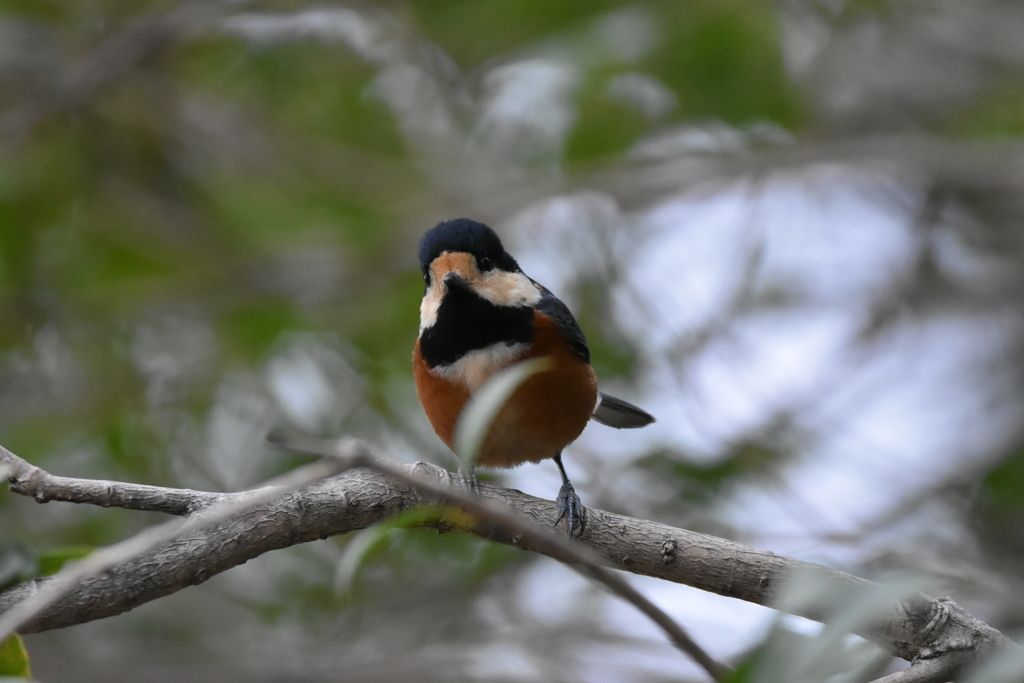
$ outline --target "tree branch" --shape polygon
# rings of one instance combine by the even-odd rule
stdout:
[[[934,659],[920,661],[905,669],[876,680],[874,683],[944,683],[953,680],[959,670],[965,665],[974,661],[973,657],[959,656],[954,652]]]
[[[124,482],[70,478],[53,475],[27,462],[0,445],[0,464],[6,464],[11,470],[8,477],[11,492],[34,498],[39,504],[55,501],[90,504],[102,507],[113,507],[141,511],[161,512],[178,516],[185,516],[196,512],[213,503],[225,499],[225,494],[133,484]]]
[[[175,521],[151,527],[127,539],[92,552],[84,559],[66,565],[49,581],[30,596],[0,613],[0,642],[88,579],[141,556],[182,535],[183,528],[194,531],[234,517],[258,505],[316,480],[338,474],[345,465],[336,459],[323,461],[298,468],[258,489],[227,496],[216,496],[218,503],[205,508],[202,515],[190,515],[185,523]],[[68,479],[51,476],[27,463],[0,446],[0,466],[11,483],[11,490],[21,488],[23,478],[31,484],[23,489],[31,492],[37,501],[47,502],[47,492],[41,484],[48,479],[62,487]],[[97,489],[117,488],[114,482],[80,480],[87,495],[95,495]],[[165,503],[163,492],[169,490],[149,486],[146,492],[161,509]],[[114,495],[110,498],[122,498],[137,510],[144,497]],[[200,501],[209,502],[208,498],[200,497]]]
[[[161,546],[86,579],[20,628],[24,632],[37,632],[115,615],[209,578],[271,550],[362,529],[411,508],[438,503],[437,492],[461,488],[459,480],[445,470],[425,463],[385,466],[403,474],[402,479],[359,468],[274,498],[216,523],[192,529]],[[833,600],[794,610],[799,616],[826,622],[837,608],[876,584],[838,571],[698,533],[589,508],[587,526],[580,542],[598,555],[605,566],[680,583],[730,597],[772,607],[787,579],[812,574],[834,585]],[[943,658],[943,671],[953,652],[964,663],[1011,643],[1003,634],[968,614],[952,601],[921,596],[899,602],[858,633],[901,657],[918,663]],[[228,500],[244,494],[219,494],[51,477],[0,447],[0,465],[8,465],[12,491],[44,500],[56,499],[58,489],[69,500],[80,490],[84,501],[114,506],[119,499],[131,504],[132,509],[179,510],[180,514],[209,505],[212,497]],[[482,500],[549,527],[558,514],[555,503],[482,481],[479,489]],[[565,559],[564,552],[540,546],[533,538],[507,533],[494,525],[465,523],[452,519],[449,525],[484,538]],[[0,614],[5,612],[54,580],[44,577],[0,593]],[[930,668],[917,665],[900,674],[915,676]],[[412,476],[420,483],[414,487],[407,482]]]

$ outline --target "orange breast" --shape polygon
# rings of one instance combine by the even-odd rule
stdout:
[[[553,362],[552,369],[531,376],[513,394],[493,422],[478,459],[480,466],[509,467],[526,462],[534,462],[553,457],[581,434],[591,415],[597,399],[597,381],[591,366],[571,353],[566,346],[556,325],[548,316],[534,312],[535,338],[531,347],[522,358],[548,356]],[[456,421],[469,396],[468,388],[432,374],[421,357],[418,340],[414,350],[414,372],[418,394],[427,416],[438,436],[451,448]]]
[[[449,448],[453,447],[454,430],[457,419],[470,394],[464,385],[451,382],[430,372],[422,356],[418,338],[414,347],[413,360],[414,377],[418,396],[425,413],[435,432]]]

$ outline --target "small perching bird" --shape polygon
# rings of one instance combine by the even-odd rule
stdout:
[[[425,234],[420,244],[420,261],[426,289],[421,305],[419,335],[412,355],[418,397],[435,432],[452,449],[457,421],[469,398],[500,370],[529,358],[549,358],[547,369],[530,376],[518,386],[494,418],[478,452],[477,464],[487,467],[509,467],[550,458],[557,464],[563,481],[558,497],[559,521],[565,516],[569,535],[584,528],[583,508],[564,469],[560,452],[580,435],[590,419],[615,428],[639,428],[654,422],[653,416],[625,401],[599,392],[585,337],[567,306],[544,287],[525,275],[513,257],[505,251],[498,236],[487,226],[465,218],[441,222]]]

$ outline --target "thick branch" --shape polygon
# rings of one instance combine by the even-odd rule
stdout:
[[[357,469],[285,495],[226,520],[185,533],[160,548],[90,578],[27,623],[21,630],[32,632],[68,626],[121,613],[149,601],[202,582],[220,572],[275,549],[364,528],[407,509],[436,503],[436,498],[415,487],[371,470]],[[785,582],[794,576],[817,575],[835,587],[835,601],[798,610],[798,615],[825,622],[836,608],[875,584],[850,575],[722,539],[590,508],[582,543],[598,553],[610,567],[672,581],[771,607]],[[970,659],[1009,642],[1001,633],[972,617],[953,602],[922,597],[897,604],[861,633],[907,660],[936,659],[957,650]],[[207,506],[213,494],[153,487],[131,488],[137,495],[115,493],[121,484],[105,482],[112,496],[100,504],[111,504],[120,495],[136,509],[168,510],[166,491],[172,491],[179,511]],[[498,503],[541,524],[550,525],[557,516],[556,504],[483,481],[479,490],[485,500]],[[53,498],[45,486],[48,479],[36,473],[33,486],[22,485],[21,477],[37,468],[0,449],[0,464],[11,467],[12,489],[46,499]],[[463,530],[491,540],[549,554],[555,554],[520,537],[479,525]],[[421,463],[399,467],[441,487],[462,486],[451,474],[435,466]],[[0,595],[0,612],[6,611],[50,580],[41,579],[14,587]],[[95,494],[94,483],[52,477],[68,499],[79,486],[84,498]],[[151,496],[152,507],[146,507],[146,494]]]

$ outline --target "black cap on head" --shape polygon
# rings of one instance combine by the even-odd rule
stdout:
[[[425,234],[420,243],[420,264],[425,277],[433,260],[445,252],[462,252],[472,254],[476,259],[478,264],[484,269],[483,263],[486,258],[494,266],[509,272],[519,271],[519,267],[515,260],[504,249],[500,239],[494,231],[486,225],[469,219],[459,218],[441,222]]]

